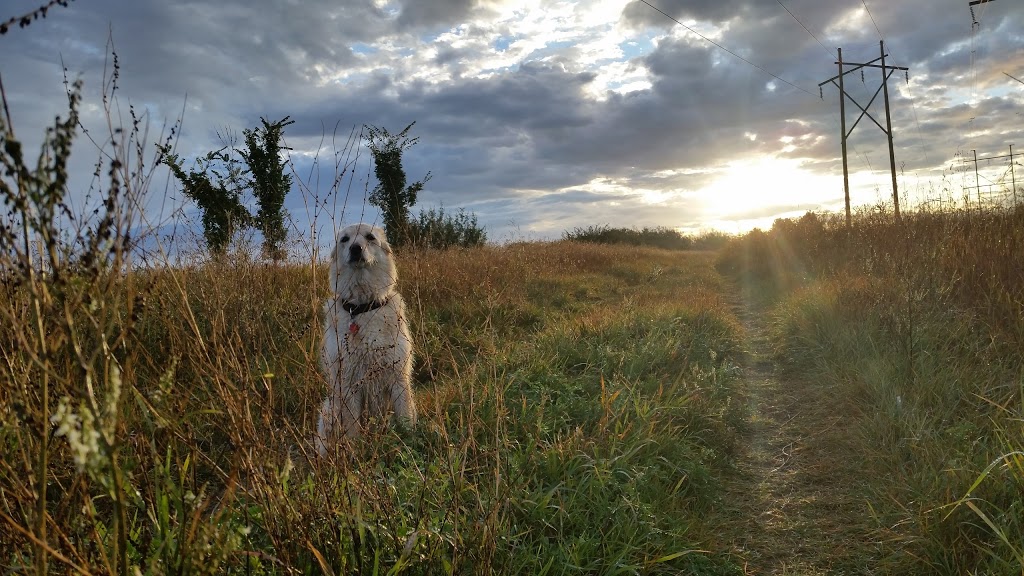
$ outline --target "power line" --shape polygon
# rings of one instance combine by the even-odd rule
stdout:
[[[862,0],[862,3],[865,9],[867,14],[871,20],[881,40],[885,41],[884,40],[883,34],[882,34],[869,9],[866,3],[866,0]]]
[[[663,15],[709,43],[728,53],[736,58],[786,84],[813,97],[813,93],[790,82],[770,72],[764,68],[746,59],[711,39],[703,35],[657,7],[645,0],[639,0]]]
[[[781,0],[776,0],[786,11],[832,58],[837,58],[836,54],[819,40],[798,17],[783,4]],[[847,143],[852,149],[856,157],[861,158],[865,161],[869,172],[874,171],[866,154],[861,153],[851,141]],[[835,119],[841,123],[841,119],[836,111],[832,110],[832,114]]]
[[[927,163],[931,164],[927,149],[924,145],[924,138],[917,113],[915,100],[909,86],[909,77],[907,77],[907,90],[911,103],[913,116],[920,140],[920,148],[923,153]],[[867,14],[872,22],[880,39],[884,42],[885,38],[866,3],[866,0],[861,0]],[[896,64],[894,57],[892,62]]]
[[[970,86],[970,101],[972,110],[975,106],[975,102],[977,97],[977,60],[978,43],[976,39],[976,32],[981,31],[981,21],[985,11],[992,0],[973,0],[968,3],[972,20],[971,25],[970,70],[969,68]],[[963,125],[961,125],[960,143],[963,144],[965,137],[963,131]],[[972,116],[967,121],[967,127],[971,126],[976,117]],[[975,13],[975,6],[981,4],[978,14]]]
[[[832,56],[835,57],[835,53],[822,43],[793,13],[783,4],[781,0],[777,0],[780,6],[782,6],[793,18],[799,24],[800,24],[807,33]]]

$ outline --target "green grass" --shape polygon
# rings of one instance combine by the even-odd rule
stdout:
[[[813,565],[879,573],[1021,574],[1024,564],[1024,210],[907,213],[899,223],[883,211],[862,211],[848,231],[837,216],[811,214],[729,242],[714,256],[724,237],[710,234],[703,243],[665,230],[625,231],[595,226],[567,234],[574,241],[402,252],[398,264],[417,348],[414,371],[420,423],[343,444],[325,458],[313,457],[311,439],[326,384],[317,361],[327,270],[313,258],[273,266],[238,253],[172,265],[159,258],[137,259],[127,245],[152,175],[141,161],[140,122],[108,136],[119,143],[98,171],[97,204],[76,215],[65,205],[66,163],[77,124],[78,84],[69,86],[71,117],[50,129],[40,167],[29,168],[13,133],[0,120],[0,198],[6,211],[0,233],[0,564],[11,572],[60,573],[661,574],[740,574],[757,562],[778,567]],[[734,314],[733,289],[719,274],[734,278],[749,316],[760,313],[769,325],[748,335]],[[860,477],[836,484],[835,457],[814,454],[838,447]],[[808,554],[799,535],[823,532],[822,549]],[[868,533],[873,545],[845,545],[844,538]],[[691,252],[650,247],[666,240]]]

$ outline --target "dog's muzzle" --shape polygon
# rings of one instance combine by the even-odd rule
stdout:
[[[356,263],[365,262],[365,257],[364,252],[361,246],[357,245],[352,245],[349,249],[349,263]]]

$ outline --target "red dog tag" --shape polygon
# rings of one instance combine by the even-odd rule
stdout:
[[[349,327],[349,333],[354,336],[358,333],[359,329],[359,325],[357,323],[353,322],[352,322]]]

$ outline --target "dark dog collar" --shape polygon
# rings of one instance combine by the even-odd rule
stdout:
[[[384,306],[388,303],[387,299],[383,300],[376,300],[366,303],[360,304],[356,304],[347,301],[342,303],[342,308],[353,317],[369,311],[375,310]]]

